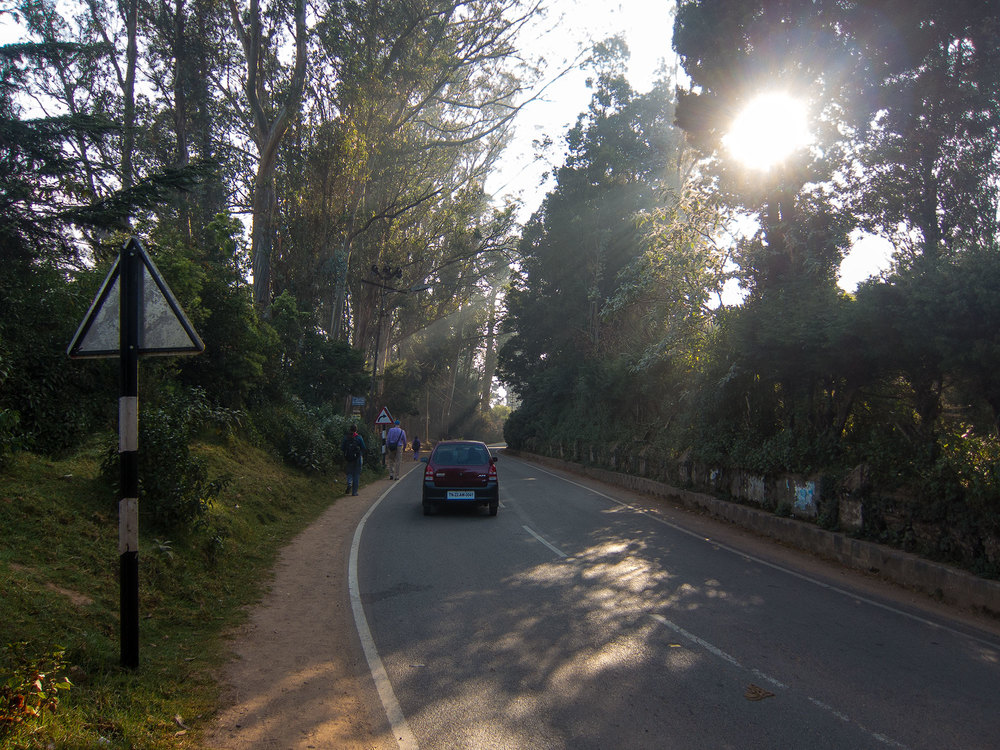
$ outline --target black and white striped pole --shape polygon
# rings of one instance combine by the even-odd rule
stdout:
[[[131,242],[123,251],[120,258],[120,308],[121,312],[120,337],[119,451],[120,459],[119,528],[120,590],[120,645],[122,666],[136,668],[139,662],[139,587],[138,564],[138,504],[139,486],[138,463],[138,363],[140,320],[140,301],[142,297],[142,263],[135,246]]]
[[[204,346],[140,242],[133,237],[122,251],[68,348],[68,355],[73,358],[93,358],[120,357],[119,423],[120,484],[119,499],[120,621],[120,657],[122,666],[136,668],[139,662],[139,599],[138,544],[139,478],[138,461],[138,361],[140,355],[196,354],[204,350]]]

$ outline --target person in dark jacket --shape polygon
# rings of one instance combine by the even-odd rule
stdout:
[[[365,451],[365,444],[363,438],[357,431],[356,425],[351,424],[349,432],[342,441],[341,448],[345,458],[347,487],[346,492],[356,496],[360,486],[360,479],[363,462],[363,455]]]

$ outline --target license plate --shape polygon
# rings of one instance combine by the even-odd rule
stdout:
[[[447,499],[452,500],[471,500],[475,499],[475,492],[472,490],[452,490],[447,492]]]

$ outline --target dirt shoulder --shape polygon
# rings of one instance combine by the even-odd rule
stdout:
[[[203,746],[214,750],[304,750],[312,748],[347,750],[386,750],[397,747],[377,695],[356,631],[349,597],[347,571],[353,534],[365,512],[389,486],[389,480],[380,480],[363,488],[357,497],[344,496],[281,552],[268,594],[255,606],[247,624],[232,636],[235,658],[219,677],[226,690],[223,707],[204,735]],[[407,470],[417,465],[410,461]]]

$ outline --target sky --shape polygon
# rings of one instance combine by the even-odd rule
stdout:
[[[561,165],[563,156],[563,136],[589,104],[592,91],[586,87],[587,72],[574,71],[553,81],[582,50],[589,48],[592,43],[620,33],[626,38],[631,53],[629,76],[631,85],[642,93],[649,90],[660,66],[666,61],[674,58],[670,43],[673,21],[671,0],[626,0],[622,2],[603,0],[545,0],[546,13],[542,20],[529,26],[520,43],[528,55],[541,55],[547,62],[542,84],[547,86],[539,100],[528,103],[517,118],[515,140],[502,159],[498,170],[487,184],[487,191],[495,195],[520,195],[525,205],[520,218],[525,221],[537,207],[552,184],[551,180],[543,181],[543,174]],[[558,147],[541,158],[537,158],[531,143],[548,135]]]
[[[526,53],[542,55],[548,62],[545,78],[550,81],[589,44],[619,33],[623,34],[631,54],[628,75],[632,86],[640,92],[648,91],[664,65],[677,65],[671,45],[674,3],[670,0],[546,0],[546,18],[527,29],[521,43]],[[563,141],[565,133],[588,107],[592,91],[585,86],[587,73],[577,71],[560,78],[546,88],[541,98],[526,105],[516,121],[514,138],[486,186],[487,192],[499,198],[506,195],[519,196],[524,204],[518,218],[526,222],[554,183],[545,174],[561,165],[564,156]],[[852,293],[859,282],[887,268],[891,257],[891,245],[878,237],[855,235],[852,249],[841,266],[840,287]],[[532,142],[548,135],[557,146],[539,158]]]

